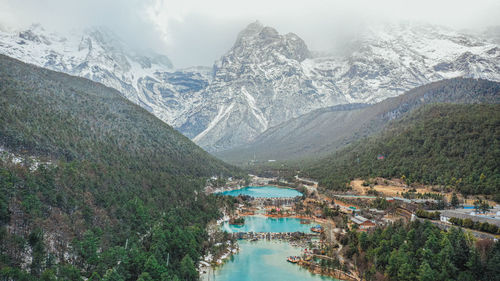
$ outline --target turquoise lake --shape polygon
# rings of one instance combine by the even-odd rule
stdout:
[[[292,197],[302,196],[302,193],[296,190],[287,188],[281,188],[274,186],[248,186],[243,188],[229,191],[222,192],[223,195],[228,195],[232,196],[245,195],[251,196],[257,198],[294,198]]]
[[[263,216],[245,216],[245,224],[241,226],[235,225],[230,225],[227,221],[222,225],[222,229],[229,233],[236,232],[275,232],[273,233],[282,232],[296,232],[298,231],[306,233],[311,233],[310,228],[314,225],[310,224],[301,224],[300,219],[294,218],[271,218]]]
[[[300,280],[304,281],[337,280],[332,278],[312,274],[305,269],[285,261],[288,256],[301,254],[301,249],[291,246],[287,242],[271,241],[262,240],[255,242],[240,240],[239,243],[240,247],[240,251],[219,268],[206,274],[202,275],[202,280],[207,281],[279,281],[283,280],[288,281]]]
[[[288,256],[301,254],[301,249],[291,246],[288,242],[276,240],[260,240],[255,242],[251,242],[246,240],[237,240],[241,250],[234,255],[222,266],[202,275],[202,280],[209,281],[215,280],[220,281],[264,281],[295,280],[311,281],[328,280],[337,280],[332,278],[312,274],[307,270],[297,265],[289,263],[286,259]],[[294,218],[271,218],[260,215],[254,216],[246,216],[244,225],[240,226],[234,225],[230,225],[226,222],[222,225],[222,229],[230,233],[237,232],[294,232],[298,231],[307,233],[311,233],[310,229],[314,224],[301,224],[300,219]],[[292,198],[303,194],[293,189],[279,188],[275,186],[265,186],[261,187],[249,186],[241,189],[223,192],[222,194],[231,196],[246,195],[252,196],[258,198]]]

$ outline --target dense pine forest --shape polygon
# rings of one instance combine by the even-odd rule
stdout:
[[[116,91],[85,79],[77,78],[28,65],[4,56],[0,56],[0,188],[0,280],[105,280],[197,280],[196,263],[205,249],[210,246],[207,241],[206,224],[220,215],[218,210],[225,201],[202,193],[206,178],[213,176],[242,176],[240,171],[212,157],[183,136],[138,106],[126,100]]]
[[[423,106],[400,120],[394,121],[381,133],[375,136],[363,139],[310,166],[307,170],[309,176],[320,179],[320,184],[334,190],[346,189],[348,181],[356,177],[403,177],[407,183],[417,182],[427,184],[449,186],[464,194],[488,194],[500,202],[500,106],[485,104],[462,105],[454,104],[435,104]]]
[[[371,233],[350,231],[340,242],[345,246],[347,256],[352,259],[366,280],[393,280],[404,281],[417,280],[424,281],[457,280],[463,281],[468,280],[485,280],[491,281],[500,280],[500,243],[489,240],[476,240],[470,235],[457,228],[453,228],[446,233],[427,221],[423,223],[416,221],[408,224],[399,223],[383,228],[378,228]]]

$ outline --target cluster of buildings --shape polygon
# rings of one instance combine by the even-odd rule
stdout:
[[[372,208],[368,210],[364,209],[362,210],[358,205],[351,204],[336,200],[328,201],[330,200],[316,200],[308,198],[304,203],[310,206],[313,205],[325,205],[332,210],[336,210],[345,214],[349,215],[350,219],[348,224],[351,229],[355,227],[361,231],[365,231],[378,225],[385,224],[390,220],[384,220],[386,213],[385,211]],[[316,207],[313,211],[314,216],[318,218],[325,218],[322,208]],[[369,215],[369,218],[362,216],[361,213],[365,213]]]
[[[447,223],[450,223],[450,218],[469,219],[474,222],[478,222],[482,223],[485,222],[496,225],[496,226],[500,227],[500,209],[497,204],[497,206],[489,211],[491,212],[483,214],[477,212],[473,209],[464,208],[460,208],[447,210],[439,210],[440,214],[440,221]]]
[[[430,204],[428,203],[437,204],[438,202],[438,200],[426,198],[422,199],[411,199],[400,197],[386,197],[386,200],[389,202],[398,201],[403,203],[412,204],[410,203],[419,204]]]

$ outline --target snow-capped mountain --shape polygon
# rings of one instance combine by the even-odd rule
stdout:
[[[213,80],[203,94],[210,99],[195,108],[188,120],[190,126],[201,129],[195,133],[194,141],[203,147],[213,151],[225,149],[251,140],[270,127],[289,119],[308,112],[321,106],[348,102],[340,92],[319,92],[314,82],[307,76],[301,63],[311,56],[309,51],[304,41],[294,34],[279,35],[275,29],[264,26],[256,21],[239,33],[238,37],[233,47],[219,60],[215,63]],[[192,130],[189,126],[185,126],[188,131]]]
[[[209,80],[209,68],[197,68],[175,71],[169,58],[151,51],[137,50],[132,49],[109,29],[102,27],[94,27],[81,30],[74,30],[64,35],[47,31],[41,26],[37,24],[31,26],[27,29],[15,32],[0,31],[0,52],[8,56],[49,69],[87,78],[118,90],[127,98],[145,108],[167,123],[175,125],[175,117],[181,115],[177,112],[184,110],[185,105],[190,103],[191,93],[205,88]]]
[[[410,23],[371,26],[354,41],[349,43],[347,55],[313,55],[303,40],[293,33],[281,35],[274,29],[255,22],[240,32],[233,47],[212,66],[175,70],[167,57],[150,52],[141,52],[133,50],[108,30],[101,28],[92,28],[66,36],[49,33],[38,25],[19,32],[0,32],[0,53],[48,68],[91,79],[117,89],[132,101],[146,108],[162,120],[171,125],[209,151],[220,151],[247,143],[269,128],[316,109],[347,103],[374,103],[390,97],[399,95],[412,88],[442,79],[462,76],[500,81],[500,48],[493,38],[460,33],[443,27]]]
[[[373,26],[360,35],[359,39],[349,45],[350,53],[346,56],[312,56],[304,42],[294,34],[279,35],[274,29],[254,22],[240,33],[232,49],[215,63],[213,80],[204,93],[210,99],[195,108],[187,122],[205,130],[195,132],[195,142],[212,151],[222,150],[249,142],[268,128],[315,109],[346,103],[374,103],[390,97],[399,95],[412,88],[443,79],[461,76],[500,81],[500,50],[496,44],[442,27],[418,24],[401,24]]]
[[[412,88],[434,81],[461,76],[466,77],[481,78],[498,81],[500,77],[500,51],[497,44],[469,35],[461,34],[453,30],[438,26],[409,23],[388,25],[377,25],[367,29],[357,41],[350,43],[349,48],[353,51],[346,57],[320,57],[304,61],[303,66],[308,69],[307,74],[311,79],[321,82],[328,90],[336,87],[353,102],[374,103],[389,97],[399,95]]]

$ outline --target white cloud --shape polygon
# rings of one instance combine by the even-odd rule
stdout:
[[[213,0],[209,1],[181,0],[87,0],[83,1],[69,0],[0,0],[0,22],[11,25],[22,26],[37,22],[56,28],[84,25],[105,25],[114,30],[127,41],[146,47],[164,51],[172,60],[176,66],[209,65],[231,47],[238,32],[251,22],[258,20],[267,25],[275,27],[281,33],[294,32],[304,39],[312,50],[328,49],[356,33],[364,23],[382,20],[387,21],[409,20],[426,22],[460,28],[480,28],[491,25],[500,25],[500,1],[496,0],[420,0],[416,1],[394,0],[261,0],[238,1],[234,0]]]

